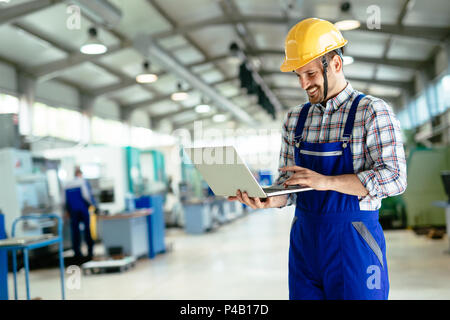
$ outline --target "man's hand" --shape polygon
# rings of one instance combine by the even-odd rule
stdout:
[[[332,176],[325,176],[309,169],[296,166],[289,166],[278,169],[284,172],[291,171],[295,173],[283,183],[285,186],[294,185],[301,185],[309,187],[319,191],[324,191],[331,190],[346,194],[364,197],[368,195],[368,191],[360,181],[356,174],[347,174]]]
[[[249,197],[246,192],[242,192],[238,190],[235,197],[228,197],[228,201],[233,201],[237,200],[242,203],[254,209],[278,208],[286,205],[287,201],[287,196],[285,195],[275,196],[261,199],[256,197]]]
[[[286,166],[288,167],[283,167],[278,170],[285,172],[290,171],[295,172],[292,176],[283,183],[285,187],[292,185],[300,185],[310,187],[316,190],[322,191],[329,190],[331,185],[331,181],[330,177],[318,173],[309,169],[296,166]]]

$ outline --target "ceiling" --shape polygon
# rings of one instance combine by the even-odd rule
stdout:
[[[170,120],[175,128],[191,126],[196,119],[203,119],[207,125],[215,113],[225,113],[230,121],[237,118],[214,101],[209,101],[213,108],[209,114],[197,114],[194,109],[205,96],[188,82],[182,83],[191,96],[186,102],[172,102],[169,95],[175,91],[179,78],[171,70],[155,61],[150,61],[151,70],[160,76],[157,82],[145,85],[137,84],[134,79],[141,71],[145,58],[133,46],[133,40],[139,33],[147,33],[165,51],[194,75],[215,89],[217,93],[261,123],[268,123],[273,120],[257,103],[257,99],[241,89],[238,77],[239,65],[230,53],[229,46],[234,41],[245,45],[245,53],[269,90],[283,107],[277,114],[277,122],[282,119],[286,110],[304,102],[306,98],[294,75],[280,72],[279,67],[283,59],[284,39],[289,27],[304,17],[313,16],[335,21],[339,18],[340,1],[326,0],[135,0],[110,0],[109,2],[120,10],[122,15],[119,23],[111,27],[97,24],[99,37],[108,47],[108,52],[100,56],[86,56],[79,53],[79,48],[87,40],[87,30],[95,24],[86,14],[81,15],[80,29],[71,30],[67,26],[67,8],[71,1],[11,0],[7,3],[0,1],[0,60],[12,63],[22,70],[47,81],[51,79],[71,85],[86,95],[111,99],[116,102],[125,110],[144,110],[155,120]],[[353,15],[361,21],[360,29],[342,32],[349,43],[344,54],[354,56],[354,64],[344,66],[344,71],[354,88],[383,98],[391,102],[395,108],[399,107],[401,94],[413,88],[413,80],[416,71],[429,67],[429,63],[439,46],[448,41],[450,22],[450,7],[447,0],[410,1],[406,0],[352,0]],[[380,10],[381,29],[370,30],[367,26],[368,7],[375,4]],[[14,8],[31,8],[32,2],[36,6],[30,10],[10,10]]]

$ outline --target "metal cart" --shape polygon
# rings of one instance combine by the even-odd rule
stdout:
[[[17,289],[17,261],[16,252],[22,249],[23,253],[25,271],[25,277],[27,296],[27,300],[30,300],[29,277],[29,263],[28,254],[29,250],[51,245],[52,244],[59,243],[59,257],[60,269],[61,285],[62,299],[65,300],[64,279],[63,241],[62,226],[62,220],[57,214],[40,214],[35,216],[30,215],[17,218],[13,221],[12,227],[11,238],[0,240],[0,250],[11,250],[13,258],[14,290],[15,299],[18,300]],[[44,234],[39,236],[25,237],[15,237],[15,232],[16,224],[20,221],[32,220],[30,219],[56,219],[58,223],[57,230],[58,228],[58,235],[48,234]]]

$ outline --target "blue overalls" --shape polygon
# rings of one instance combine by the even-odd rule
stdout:
[[[296,210],[290,233],[289,266],[289,299],[306,299],[310,300],[323,299],[388,299],[389,284],[383,231],[378,221],[378,211],[360,211],[358,197],[333,191],[319,191],[313,190],[297,194]],[[352,153],[349,145],[358,104],[363,95],[359,95],[352,104],[345,127],[342,141],[330,143],[309,143],[300,140],[311,103],[306,104],[302,109],[297,124],[295,136],[295,164],[327,176],[350,174],[354,174]]]
[[[85,239],[88,249],[88,256],[92,257],[93,253],[93,242],[90,230],[90,222],[89,207],[91,204],[95,206],[95,201],[92,195],[89,183],[83,179],[76,179],[68,184],[65,190],[66,208],[70,216],[72,246],[76,257],[81,257],[80,244],[81,246],[80,231],[80,221],[84,226],[84,231]]]

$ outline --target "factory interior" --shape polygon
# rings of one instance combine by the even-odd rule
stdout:
[[[280,208],[258,209],[215,193],[193,162],[186,148],[233,146],[260,186],[272,186],[279,176],[284,121],[289,111],[309,101],[294,73],[279,71],[285,57],[285,40],[289,30],[301,20],[312,17],[330,21],[348,42],[343,50],[343,69],[347,82],[356,90],[384,101],[400,124],[407,169],[407,188],[399,195],[382,198],[378,219],[384,231],[389,278],[389,300],[450,300],[450,3],[446,0],[188,0],[0,0],[0,300],[289,300],[288,264],[291,229],[296,210],[295,204]],[[88,203],[86,214],[79,217],[68,209],[75,190]],[[80,246],[79,253],[73,245],[77,240]]]

